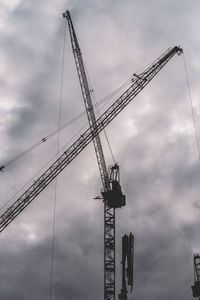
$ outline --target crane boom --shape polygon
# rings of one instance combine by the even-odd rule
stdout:
[[[87,115],[88,120],[91,131],[96,125],[96,118],[93,106],[90,89],[89,86],[83,61],[81,50],[79,46],[78,40],[75,32],[71,17],[69,11],[66,11],[63,15],[63,17],[67,19],[68,23],[73,53],[77,70],[79,80],[83,98]],[[102,181],[104,190],[110,190],[110,184],[109,175],[107,169],[104,155],[100,138],[99,134],[97,134],[93,140],[96,155],[99,168],[100,174]]]
[[[16,218],[18,214],[22,212],[26,206],[32,202],[36,197],[39,194],[46,188],[50,182],[54,180],[61,171],[74,160],[84,148],[122,111],[133,99],[153,78],[167,63],[175,54],[181,55],[183,51],[180,47],[175,46],[175,47],[169,49],[158,59],[154,63],[148,67],[141,73],[135,75],[131,85],[109,108],[97,119],[96,124],[92,129],[92,131],[90,127],[67,149],[64,152],[37,180],[0,216],[0,233]]]

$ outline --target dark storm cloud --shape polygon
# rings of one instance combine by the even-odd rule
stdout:
[[[150,1],[127,1],[125,6],[121,1],[60,1],[60,3],[51,0],[47,6],[45,2],[35,1],[34,3],[22,1],[15,9],[7,13],[6,28],[1,35],[1,53],[4,63],[0,79],[3,96],[12,107],[3,107],[1,115],[10,114],[9,124],[3,123],[2,132],[2,143],[6,143],[6,151],[2,150],[1,156],[8,157],[18,149],[34,142],[56,127],[55,123],[58,113],[63,26],[62,13],[65,9],[70,9],[87,67],[98,98],[115,89],[129,76],[161,54],[165,49],[177,43],[184,46],[189,67],[193,71],[191,75],[194,91],[198,91],[198,59],[199,43],[195,33],[199,19],[198,14],[199,4],[195,2],[179,1]],[[127,207],[117,212],[117,294],[120,289],[120,236],[131,231],[136,235],[135,274],[135,298],[188,299],[191,295],[190,286],[192,282],[192,252],[200,248],[198,229],[199,202],[199,171],[190,110],[186,99],[184,70],[181,57],[176,57],[137,98],[108,128],[108,134],[120,165],[123,189],[127,196]],[[100,192],[100,181],[92,146],[89,146],[59,177],[56,228],[55,259],[53,299],[98,299],[103,299],[103,204],[91,199]],[[51,249],[52,215],[54,185],[50,185],[1,235],[1,243],[0,298],[8,300],[17,299],[49,299]],[[51,142],[40,155],[37,151],[3,174],[1,178],[1,203],[5,202],[10,191],[16,192],[18,185],[25,181],[53,155],[55,143]],[[65,60],[67,70],[65,75],[63,111],[62,120],[68,120],[83,109],[73,58],[71,54]],[[70,130],[62,135],[63,143],[70,138]],[[71,52],[69,36],[67,36],[66,53]]]

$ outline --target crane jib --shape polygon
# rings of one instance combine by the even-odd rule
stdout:
[[[79,153],[106,127],[133,99],[153,78],[164,66],[175,54],[179,55],[184,51],[178,46],[171,48],[166,52],[157,60],[153,64],[147,68],[142,73],[138,74],[138,78],[134,76],[132,84],[111,106],[97,119],[96,123],[96,127],[92,129],[88,128],[55,162],[30,186],[28,190],[11,205],[0,217],[0,232],[3,231],[6,226],[14,220],[19,213],[47,186],[50,182],[54,180],[57,176],[66,166],[70,164],[73,159],[78,156]]]

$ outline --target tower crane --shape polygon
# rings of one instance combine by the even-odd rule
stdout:
[[[42,191],[69,165],[90,142],[94,140],[103,129],[131,102],[145,87],[167,63],[176,54],[181,55],[183,51],[179,46],[174,46],[176,47],[170,48],[149,66],[144,69],[143,72],[133,75],[132,82],[130,86],[94,123],[91,121],[89,128],[80,135],[78,139],[55,160],[51,166],[47,168],[45,172],[36,179],[32,184],[12,205],[10,205],[0,217],[0,232],[2,232]],[[108,209],[108,216],[107,223],[112,231],[113,221],[113,215],[109,211],[113,209],[124,205],[125,200],[119,192],[120,187],[117,183],[118,179],[118,168],[111,169],[111,174],[106,178],[110,178],[112,185],[111,187],[109,182],[102,180],[105,184],[109,186],[107,190],[106,188],[102,194],[105,202]],[[113,245],[108,232],[107,246],[112,252]],[[116,191],[116,195],[120,195],[119,201],[116,201],[118,198],[109,191]],[[106,168],[101,174],[101,177],[108,173]],[[111,287],[111,293],[108,299],[112,299],[113,291]]]
[[[0,217],[0,233],[24,210],[55,178],[77,157],[96,136],[98,134],[131,102],[159,72],[175,54],[181,55],[184,51],[178,46],[174,46],[176,47],[170,48],[149,66],[145,68],[143,72],[134,75],[131,86],[96,120],[96,125],[92,129],[92,131],[90,127],[79,136],[75,142],[70,145],[70,147],[65,150],[42,175],[40,175],[38,179],[34,181],[26,191],[11,205],[10,205]]]
[[[119,166],[116,164],[111,167],[110,174],[108,173],[100,137],[98,133],[93,140],[94,147],[99,168],[101,178],[103,186],[103,191],[102,193],[104,205],[104,300],[115,300],[115,209],[120,207],[125,206],[125,197],[122,193],[120,184],[119,183]],[[69,11],[66,11],[62,16],[67,19],[68,23],[71,41],[72,49],[74,57],[78,75],[83,98],[90,128],[91,132],[96,126],[96,118],[93,105],[92,100],[91,94],[85,69],[84,65],[81,51],[71,17]]]

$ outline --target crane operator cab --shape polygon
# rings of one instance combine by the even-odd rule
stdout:
[[[102,193],[103,198],[106,203],[107,201],[107,205],[108,203],[109,208],[121,208],[121,207],[126,205],[126,202],[125,195],[123,195],[120,184],[119,183],[117,180],[113,180],[111,183],[111,190],[103,192]]]

